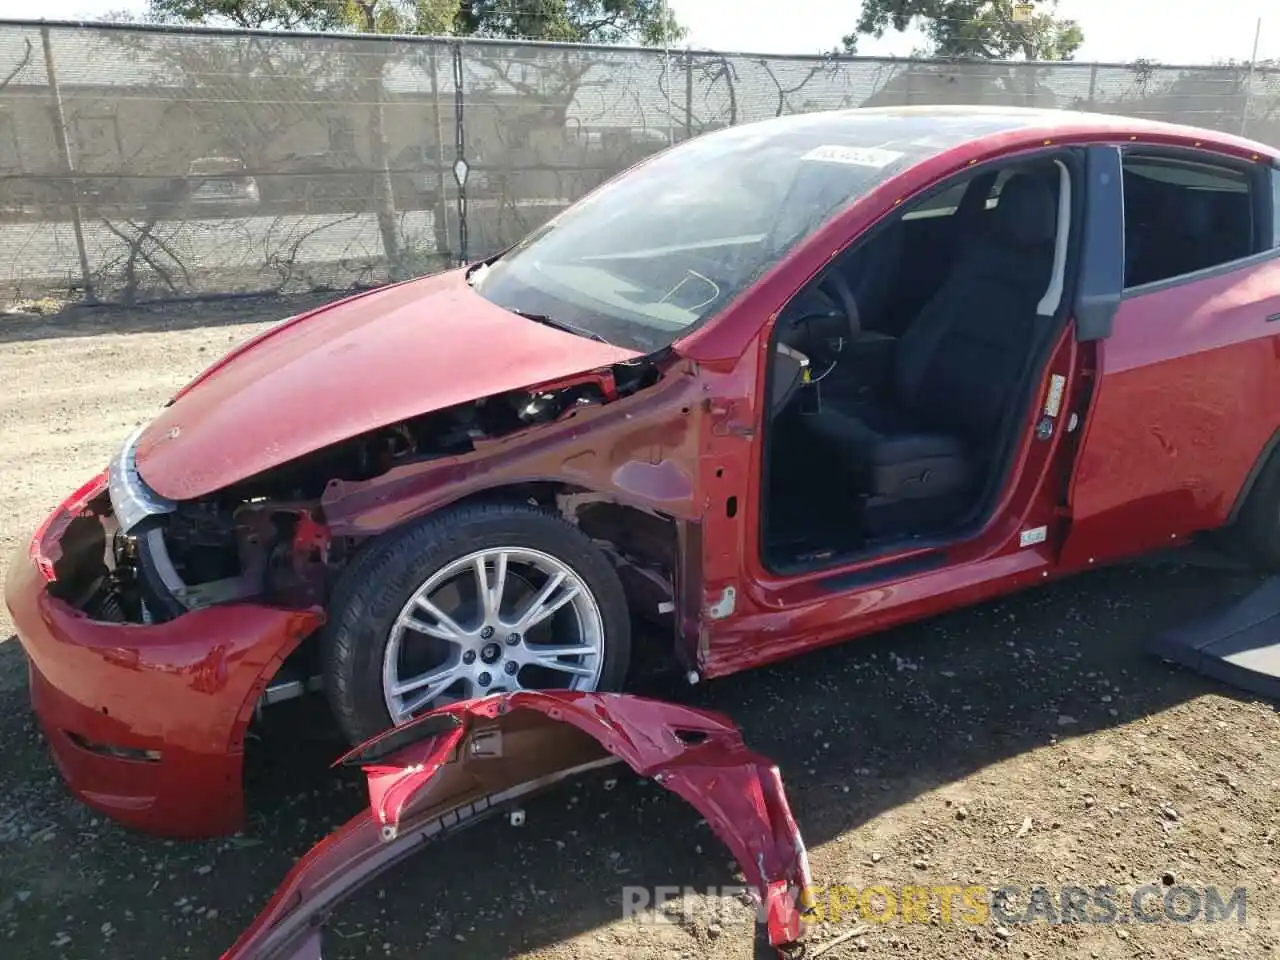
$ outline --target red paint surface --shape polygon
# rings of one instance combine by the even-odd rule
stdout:
[[[166,623],[151,626],[94,622],[46,592],[44,578],[23,551],[8,568],[6,599],[30,662],[32,704],[64,779],[79,800],[135,828],[182,838],[214,836],[240,829],[243,813],[241,766],[244,732],[260,693],[284,657],[324,619],[318,611],[293,611],[243,604],[207,608]],[[75,739],[116,748],[160,751],[156,762],[105,756],[78,743]]]
[[[1275,151],[1227,136],[1124,119],[1046,114],[1046,126],[973,141],[920,164],[859,200],[774,268],[708,325],[679,342],[660,382],[642,392],[486,443],[469,454],[403,466],[367,482],[329,484],[321,506],[333,536],[370,537],[476,493],[526,481],[551,481],[672,518],[680,544],[675,616],[687,665],[721,675],[1021,589],[1110,558],[1135,554],[1223,524],[1250,470],[1280,423],[1280,334],[1264,317],[1280,312],[1280,265],[1274,261],[1167,289],[1133,293],[1122,304],[1109,340],[1079,346],[1065,333],[1024,422],[1033,426],[1051,372],[1067,377],[1066,399],[1052,442],[1025,440],[993,521],[977,537],[949,548],[936,566],[912,572],[875,571],[923,549],[796,577],[778,577],[762,567],[758,545],[763,372],[772,317],[831,257],[901,201],[976,162],[1056,145],[1099,141],[1194,146],[1269,163]],[[476,397],[592,371],[631,354],[516,318],[474,295],[457,272],[378,290],[285,323],[209,370],[146,432],[139,461],[145,480],[169,497],[195,496],[366,429]],[[33,562],[23,555],[11,573],[7,592],[21,638],[38,666],[32,694],[47,731],[68,724],[130,736],[127,747],[179,746],[210,764],[225,764],[270,662],[317,622],[309,614],[240,606],[212,608],[155,628],[89,623],[46,596]],[[152,800],[186,774],[139,774],[142,799],[128,799],[116,761],[87,760],[51,734],[60,764],[78,794],[150,830],[191,833],[186,813]],[[716,620],[708,614],[729,587],[736,593],[732,614]],[[1046,542],[1021,549],[1019,531],[1044,525]],[[1083,411],[1083,427],[1067,439],[1063,424],[1072,411]],[[864,573],[862,585],[841,585],[832,578]],[[205,791],[213,765],[190,777]],[[56,515],[45,553],[56,555]]]
[[[715,376],[700,373],[690,364],[678,361],[658,384],[614,403],[583,408],[557,422],[529,429],[489,443],[480,442],[473,453],[404,466],[365,482],[334,481],[327,486],[321,502],[333,536],[367,536],[388,530],[476,491],[532,480],[550,481],[607,492],[618,501],[694,522],[704,509],[696,491],[699,433],[703,419],[702,404]]]
[[[447,715],[460,720],[458,728],[403,747],[384,760],[366,767],[371,803],[371,812],[360,814],[311,849],[288,874],[264,910],[224,956],[222,960],[287,960],[307,956],[301,936],[283,953],[267,946],[282,925],[307,920],[306,914],[340,900],[380,871],[366,866],[383,842],[383,825],[402,826],[422,787],[435,775],[476,722],[513,711],[532,710],[581,729],[642,776],[651,777],[695,806],[738,861],[745,877],[767,910],[769,942],[775,947],[796,942],[802,931],[802,911],[813,888],[806,852],[775,764],[746,747],[733,721],[720,714],[628,695],[547,691],[499,695],[452,705],[420,717],[409,726]],[[703,738],[693,745],[676,735],[693,731]],[[359,753],[383,738],[375,738],[351,753]]]
[[[1265,318],[1280,312],[1280,261],[1274,260],[1194,282],[1145,293],[1139,288],[1121,303],[1110,337],[1099,345],[1101,382],[1085,421],[1086,432],[1072,483],[1070,499],[1073,525],[1062,556],[1063,564],[1079,566],[1145,551],[1224,524],[1247,477],[1280,423],[1280,328]]]
[[[62,555],[61,540],[72,520],[93,500],[106,491],[108,484],[108,472],[104,470],[67,497],[61,505],[42,522],[35,532],[30,542],[28,555],[35,562],[42,577],[49,583],[56,579],[55,565]]]
[[[280,324],[201,376],[149,425],[140,440],[136,459],[141,477],[160,495],[177,500],[193,499],[355,435],[414,416],[529,385],[556,380],[635,357],[635,353],[531,322],[492,304],[471,290],[461,269],[383,289],[322,308]]]
[[[749,489],[744,512],[731,520],[723,510],[708,512],[703,566],[707,598],[716,599],[726,587],[734,586],[738,596],[733,615],[713,623],[700,661],[706,676],[719,676],[971,604],[1044,580],[1056,573],[1053,536],[1039,547],[1021,548],[1018,536],[1023,529],[1061,524],[1057,508],[1063,494],[1062,483],[1051,470],[1066,435],[1062,425],[1070,408],[1065,402],[1053,438],[1038,442],[1028,430],[1017,453],[1011,477],[989,525],[972,539],[949,550],[946,562],[931,570],[841,590],[832,588],[825,581],[931,553],[923,547],[797,576],[780,577],[765,569],[760,558],[761,445],[727,442],[709,463],[710,485],[721,468]],[[1051,376],[1058,374],[1068,378],[1063,394],[1070,397],[1079,352],[1071,328],[1063,332],[1022,421],[1033,425],[1045,402]]]

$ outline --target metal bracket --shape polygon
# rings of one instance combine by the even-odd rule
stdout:
[[[501,731],[496,728],[484,730],[478,730],[472,736],[469,749],[472,757],[485,759],[494,758],[501,758],[503,755]]]
[[[708,608],[708,616],[714,620],[724,619],[732,615],[736,606],[736,591],[734,587],[728,586],[724,590],[719,600]]]

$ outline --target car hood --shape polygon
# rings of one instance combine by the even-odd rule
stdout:
[[[639,354],[530,321],[490,303],[470,288],[463,269],[374,290],[286,320],[228,354],[185,387],[141,434],[135,454],[141,479],[155,492],[174,501],[197,498],[353,436],[411,417],[514,389],[549,382],[633,358]]]
[[[363,766],[367,777],[370,807],[320,842],[297,862],[262,912],[224,956],[222,960],[316,960],[322,956],[323,925],[335,907],[407,857],[567,779],[608,765],[623,764],[681,796],[699,811],[737,860],[757,907],[760,933],[780,952],[799,941],[815,903],[807,855],[775,764],[746,747],[736,726],[724,715],[626,694],[559,691],[523,691],[466,701],[439,709],[364,743],[338,762]]]

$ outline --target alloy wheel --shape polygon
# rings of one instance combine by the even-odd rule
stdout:
[[[495,692],[553,688],[592,690],[598,685],[604,659],[604,619],[590,590],[573,569],[550,554],[520,547],[496,547],[474,552],[448,563],[418,587],[401,610],[390,631],[383,658],[383,690],[388,714],[397,725],[430,708]]]

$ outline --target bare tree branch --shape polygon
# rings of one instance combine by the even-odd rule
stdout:
[[[18,75],[23,70],[29,65],[33,52],[33,46],[29,37],[24,37],[25,50],[21,59],[11,72],[0,83],[0,91],[3,91]]]

